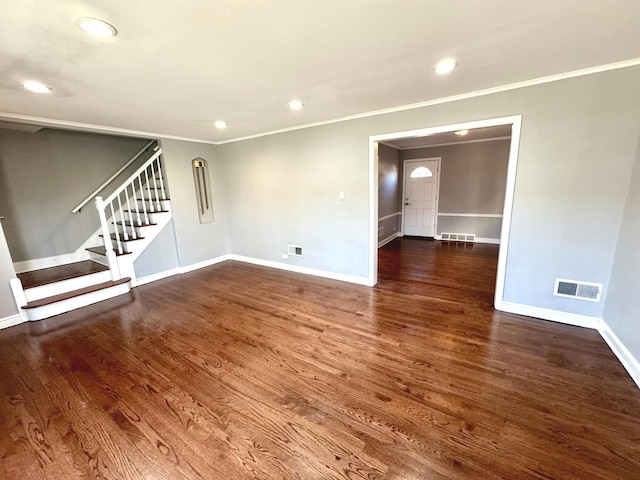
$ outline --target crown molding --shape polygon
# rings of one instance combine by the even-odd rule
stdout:
[[[133,137],[139,137],[151,139],[168,139],[216,145],[217,143],[209,140],[169,135],[160,133],[143,131],[100,125],[68,121],[64,120],[17,114],[5,112],[0,112],[0,120],[26,124],[37,125],[44,127],[57,128],[65,128],[71,130],[85,132],[118,135]]]
[[[126,136],[160,139],[168,139],[215,145],[220,145],[267,136],[326,125],[364,118],[399,112],[468,99],[534,86],[572,78],[632,67],[640,65],[640,57],[637,58],[561,73],[485,89],[390,108],[371,111],[327,120],[293,126],[230,139],[221,141],[213,141],[204,139],[176,136],[166,134],[70,121],[5,112],[0,112],[0,120],[9,121],[19,123],[40,125],[44,127],[63,128],[94,133],[115,134]]]

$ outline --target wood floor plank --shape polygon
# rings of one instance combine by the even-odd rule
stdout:
[[[133,289],[133,293],[53,318],[0,331],[0,477],[8,479],[359,479],[633,479],[640,469],[640,392],[597,332],[499,312],[492,309],[497,257],[497,246],[398,239],[379,250],[379,285],[371,288],[234,262],[224,263]]]

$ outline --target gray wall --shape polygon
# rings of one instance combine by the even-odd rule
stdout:
[[[405,150],[401,151],[401,161],[422,158],[441,157],[440,193],[439,206],[439,212],[456,213],[478,213],[501,214],[503,210],[506,182],[510,140],[496,140],[484,142]]]
[[[218,151],[223,163],[228,187],[227,198],[230,242],[232,253],[299,266],[364,277],[367,275],[368,261],[367,241],[368,237],[368,136],[352,132],[353,123],[349,122],[267,136],[245,141],[220,145]],[[304,256],[281,259],[289,243],[304,246]],[[345,201],[338,200],[339,191],[345,191]]]
[[[136,273],[136,277],[140,278],[173,269],[179,266],[174,225],[172,219],[134,262],[134,268]]]
[[[224,162],[229,189],[229,233],[233,252],[268,260],[282,261],[280,256],[289,241],[306,246],[305,258],[295,260],[305,266],[366,277],[368,269],[368,136],[476,120],[522,114],[523,122],[506,273],[505,301],[598,317],[602,315],[602,303],[583,302],[552,296],[555,277],[607,283],[610,274],[640,127],[640,68],[633,67],[454,102],[278,134],[220,146],[219,153]],[[346,190],[346,201],[337,201],[338,190]]]
[[[34,133],[0,129],[0,214],[6,217],[4,227],[7,240],[14,262],[41,258],[74,252],[99,228],[99,220],[93,204],[88,204],[81,214],[71,215],[72,209],[135,154],[149,140],[48,129],[44,129]]]
[[[438,213],[493,214],[503,214],[510,140],[497,140],[484,142],[405,150],[401,151],[402,161],[411,159],[441,157],[441,168]],[[452,217],[438,216],[437,235],[443,232],[474,233],[479,237],[499,238],[502,221],[498,218],[468,217]]]
[[[226,217],[225,192],[226,185],[223,175],[223,171],[216,153],[217,146],[205,144],[166,139],[161,141],[173,216],[175,239],[165,231],[157,239],[164,247],[156,246],[148,253],[146,252],[137,259],[136,270],[146,274],[157,273],[159,266],[151,264],[159,254],[167,249],[167,254],[172,255],[171,249],[177,249],[177,261],[179,266],[186,266],[229,253]],[[200,224],[191,163],[197,156],[207,160],[211,184],[214,223]]]
[[[634,169],[632,174],[615,256],[603,318],[609,326],[622,341],[635,358],[640,360],[640,296],[638,291],[640,284],[640,223],[640,142],[639,142]]]
[[[378,217],[381,218],[401,211],[401,201],[402,189],[400,151],[398,149],[382,144],[378,144]],[[400,215],[397,215],[383,220],[379,220],[378,227],[382,229],[382,233],[378,232],[378,241],[387,238],[398,231]]]
[[[17,308],[15,302],[9,283],[10,280],[16,278],[15,272],[3,230],[2,221],[0,221],[0,319],[14,315],[17,313]]]

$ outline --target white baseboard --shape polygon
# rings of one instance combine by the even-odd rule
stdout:
[[[289,265],[283,263],[250,257],[233,254],[225,254],[208,260],[181,267],[179,267],[143,277],[138,279],[137,285],[142,285],[178,274],[183,274],[229,260],[231,260],[283,270],[342,281],[367,286],[373,286],[369,278],[343,274],[305,267]]]
[[[81,261],[90,259],[89,252],[83,251],[77,251],[77,252],[42,258],[23,261],[14,263],[14,268],[16,273],[20,273],[35,270],[47,268]]]
[[[367,286],[374,286],[368,277],[363,277],[337,273],[333,272],[286,264],[278,262],[265,260],[233,254],[230,254],[228,259],[262,266],[315,276]]]
[[[499,245],[500,243],[500,239],[498,238],[478,237],[476,237],[476,239],[475,243],[494,244]]]
[[[603,323],[601,318],[571,313],[527,305],[508,302],[502,302],[502,304],[494,306],[496,309],[502,311],[561,323],[586,328],[595,329],[599,329]]]
[[[305,267],[295,266],[273,261],[266,260],[234,254],[225,254],[211,259],[181,267],[179,267],[137,279],[137,285],[141,285],[179,274],[183,274],[229,260],[231,260],[283,270],[342,281],[361,285],[372,286],[370,279],[366,277],[362,277],[343,274]]]
[[[611,329],[604,320],[602,321],[599,332],[602,337],[622,364],[636,384],[640,389],[640,363],[628,350],[623,343]]]
[[[181,273],[181,269],[178,267],[170,269],[143,277],[137,278],[136,286],[140,286],[149,283],[164,279],[172,276]]]
[[[181,267],[178,268],[180,274],[182,274],[213,265],[230,259],[231,255],[229,254],[225,254],[211,259]]]
[[[140,286],[170,277],[176,275],[187,273],[193,271],[213,265],[230,259],[228,254],[224,255],[200,262],[199,262],[182,267],[177,267],[146,276],[137,278],[136,286]]]
[[[23,317],[19,314],[15,314],[15,315],[8,316],[3,318],[0,318],[0,329],[8,328],[25,322],[26,320],[22,318]]]
[[[378,248],[380,248],[385,245],[389,243],[399,236],[397,232],[378,242]]]

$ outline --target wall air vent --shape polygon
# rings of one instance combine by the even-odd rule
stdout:
[[[291,256],[303,256],[303,247],[289,244],[288,247],[288,255]]]
[[[475,234],[463,233],[441,233],[441,240],[446,241],[474,242],[475,242],[476,238]]]
[[[556,279],[554,291],[554,295],[558,296],[578,299],[596,302],[599,303],[603,285],[604,284],[563,279]]]

